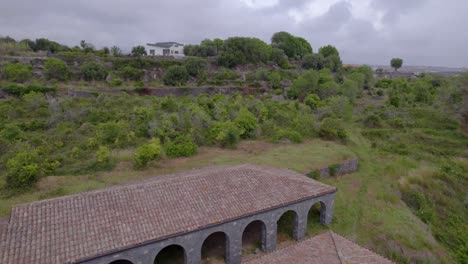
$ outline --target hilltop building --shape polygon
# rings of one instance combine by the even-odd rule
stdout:
[[[175,42],[158,42],[160,43],[150,44],[146,44],[146,49],[148,56],[168,56],[181,57],[185,56],[183,51],[184,49],[184,44],[179,43]]]

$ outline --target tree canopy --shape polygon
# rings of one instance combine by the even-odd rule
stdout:
[[[396,72],[399,68],[401,68],[403,64],[403,59],[399,58],[393,58],[391,61],[391,67],[395,69]]]
[[[304,55],[312,53],[312,47],[308,41],[303,38],[294,36],[287,32],[282,31],[274,34],[271,39],[272,46],[280,49],[284,51],[286,55],[290,58],[295,58],[297,57],[302,58]]]

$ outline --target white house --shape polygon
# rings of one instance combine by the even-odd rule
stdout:
[[[150,44],[148,43],[146,47],[147,53],[150,56],[170,56],[179,57],[184,56],[184,51],[183,53],[184,45],[176,42],[158,42],[160,43]]]

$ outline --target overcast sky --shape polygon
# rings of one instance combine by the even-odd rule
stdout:
[[[279,31],[286,31],[306,38],[311,44],[315,52],[321,46],[328,44],[337,46],[345,63],[387,64],[392,57],[402,57],[407,65],[422,65],[468,67],[468,14],[468,0],[163,0],[0,0],[0,35],[8,35],[17,39],[46,37],[71,46],[77,45],[83,39],[94,44],[98,47],[116,45],[126,50],[135,45],[151,42],[174,41],[185,43],[196,43],[205,38],[226,38],[232,36],[250,36],[257,37],[269,43],[272,33]]]

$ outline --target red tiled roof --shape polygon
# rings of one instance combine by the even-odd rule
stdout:
[[[0,242],[0,263],[6,264],[27,263],[62,263],[99,255],[176,235],[259,212],[268,209],[328,193],[336,192],[336,188],[325,185],[289,170],[268,168],[251,165],[243,165],[232,167],[214,167],[158,177],[138,183],[114,187],[65,197],[19,205],[12,210],[9,224],[3,242]]]
[[[330,231],[328,231],[288,247],[283,248],[250,261],[245,262],[245,264],[282,264],[286,263],[305,264],[371,264],[392,264],[392,262],[379,255],[368,250]]]

